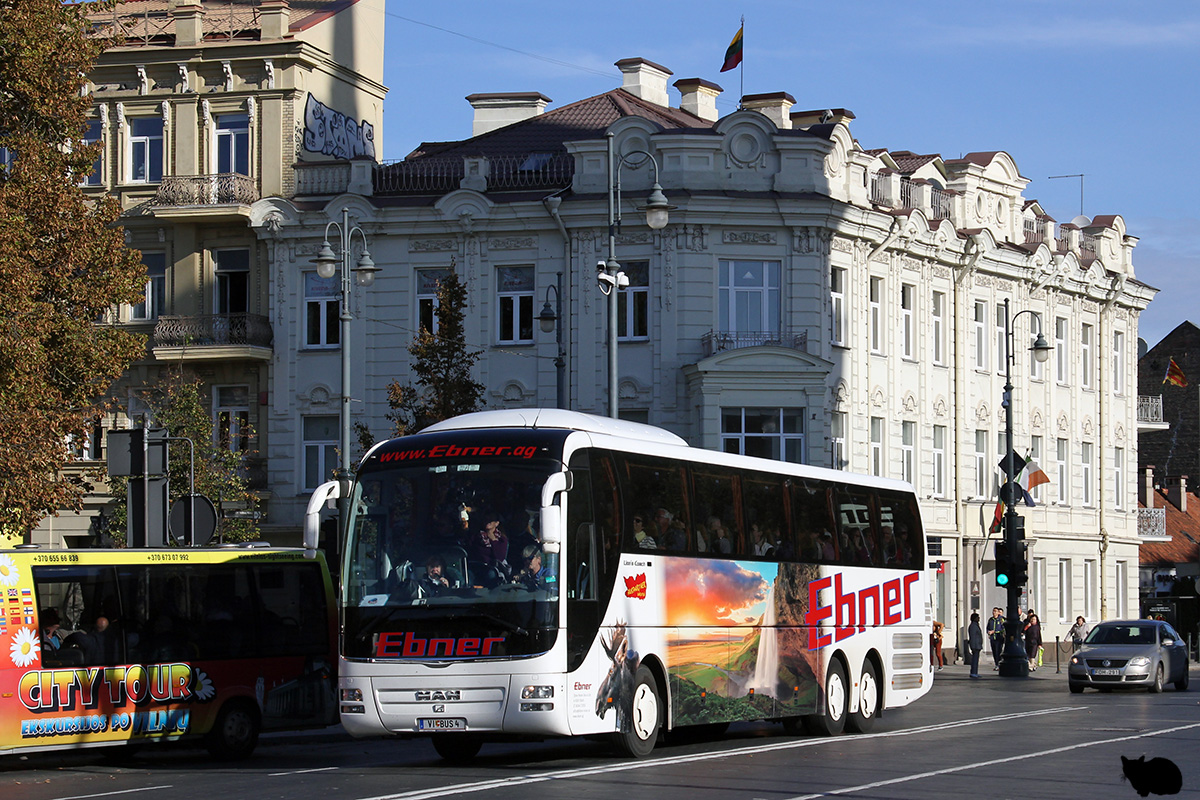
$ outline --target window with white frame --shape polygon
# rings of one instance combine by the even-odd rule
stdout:
[[[1117,510],[1124,510],[1124,470],[1125,452],[1123,448],[1117,447],[1114,451],[1113,476],[1113,507]]]
[[[724,452],[786,461],[794,463],[805,463],[804,408],[723,408],[721,412],[722,422],[722,448]]]
[[[1093,455],[1093,444],[1089,442],[1083,442],[1081,445],[1081,462],[1082,504],[1086,507],[1090,507],[1094,504],[1092,475]]]
[[[1007,309],[1003,303],[997,303],[995,309],[995,323],[996,369],[999,374],[1004,374],[1006,369],[1008,356],[1006,339]]]
[[[438,330],[437,310],[439,306],[438,292],[439,282],[452,274],[452,270],[445,268],[415,269],[417,309],[416,311],[419,328],[436,334]]]
[[[946,361],[946,346],[945,337],[946,327],[945,323],[946,301],[946,293],[938,292],[933,292],[931,305],[932,329],[932,345],[933,349],[932,360],[935,365],[945,366]]]
[[[1057,438],[1056,443],[1056,453],[1057,491],[1056,502],[1060,505],[1067,505],[1069,497],[1068,486],[1069,464],[1068,460],[1069,452],[1068,441],[1064,438]]]
[[[623,264],[621,268],[628,278],[628,287],[618,290],[618,339],[622,341],[643,341],[648,339],[649,275],[649,261],[637,261]]]
[[[741,260],[720,260],[718,272],[719,331],[727,333],[757,333],[778,334],[780,330],[781,296],[781,264],[777,261]]]
[[[249,176],[250,172],[249,115],[244,113],[220,115],[216,117],[216,144],[217,152],[216,161],[218,174],[234,174]]]
[[[975,356],[976,360],[975,367],[985,371],[988,367],[988,339],[986,330],[987,320],[987,301],[974,301],[974,317],[973,321],[974,331]]]
[[[533,339],[534,268],[530,266],[505,266],[497,268],[497,340],[501,343],[530,343]]]
[[[313,490],[323,483],[331,479],[335,470],[339,466],[338,452],[340,429],[340,421],[338,415],[320,415],[303,417],[304,489]]]
[[[916,423],[912,421],[902,421],[901,457],[903,480],[915,485],[915,451]]]
[[[975,488],[974,495],[976,499],[982,499],[990,496],[989,487],[991,472],[987,467],[987,430],[976,430],[974,439],[975,443],[974,457],[975,471]]]
[[[243,314],[248,311],[249,295],[250,253],[249,249],[223,249],[212,251],[215,278],[214,285],[214,310],[216,314]]]
[[[1072,576],[1072,567],[1070,559],[1059,559],[1058,564],[1058,618],[1060,622],[1066,622],[1071,619],[1072,609],[1072,588],[1071,584]]]
[[[915,345],[916,333],[914,325],[916,286],[909,284],[901,284],[901,338],[902,358],[911,359],[915,358]]]
[[[1063,385],[1068,382],[1069,371],[1067,338],[1068,334],[1068,319],[1061,317],[1055,317],[1055,356],[1056,382]]]
[[[869,282],[869,299],[870,349],[872,353],[879,354],[883,352],[883,335],[882,331],[883,319],[883,279],[878,277],[870,277]]]
[[[1115,566],[1115,587],[1114,598],[1115,606],[1112,613],[1115,619],[1125,618],[1128,613],[1128,564],[1124,561],[1116,561]]]
[[[884,438],[884,420],[880,417],[870,417],[870,448],[871,474],[875,476],[883,476],[884,454],[883,450]]]
[[[1121,331],[1115,331],[1113,335],[1112,374],[1112,392],[1117,395],[1122,395],[1126,389],[1124,385],[1125,379],[1125,334]]]
[[[1030,439],[1030,453],[1031,459],[1040,466],[1043,456],[1043,440],[1041,435],[1033,435]],[[1035,503],[1041,504],[1042,498],[1042,491],[1041,484],[1031,490],[1030,494]]]
[[[1097,610],[1098,582],[1097,561],[1093,559],[1085,559],[1083,573],[1084,583],[1083,590],[1084,594],[1083,601],[1084,610],[1083,614],[1086,619],[1095,620],[1099,617]]]
[[[1041,381],[1044,377],[1044,371],[1045,367],[1044,363],[1038,360],[1031,352],[1029,357],[1030,367],[1030,375],[1033,380]],[[1037,313],[1031,313],[1031,330],[1035,336],[1042,331],[1041,322],[1041,315]]]
[[[131,319],[138,321],[154,320],[165,312],[166,284],[166,254],[142,251],[142,262],[146,269],[147,276],[143,291],[143,298],[141,302],[133,305],[131,309]]]
[[[1046,587],[1046,558],[1029,558],[1029,579],[1027,591],[1028,608],[1035,610],[1040,609],[1045,609]]]
[[[87,423],[82,435],[69,435],[68,440],[72,455],[76,460],[98,460],[103,458],[103,431],[100,419],[96,418]]]
[[[214,426],[214,443],[220,448],[235,452],[245,452],[249,447],[249,386],[219,386],[214,388],[213,412]]]
[[[337,347],[340,342],[340,321],[339,317],[340,277],[321,278],[315,271],[303,272],[303,281],[305,297],[305,348],[316,349]]]
[[[848,465],[847,456],[847,437],[848,417],[847,412],[833,412],[831,419],[831,468],[842,470],[846,469]]]
[[[1093,326],[1085,323],[1081,327],[1081,382],[1084,389],[1093,389]]]
[[[162,181],[164,157],[163,121],[161,116],[135,117],[128,120],[129,137],[127,145],[129,155],[127,180],[131,183],[154,183]]]
[[[841,346],[847,344],[846,333],[846,296],[845,292],[846,274],[846,269],[832,268],[831,273],[831,344]]]
[[[98,120],[92,120],[88,122],[85,134],[81,143],[87,146],[101,144],[90,173],[82,178],[80,182],[82,186],[96,186],[103,185],[104,173],[104,150],[102,144],[102,123]]]
[[[946,436],[947,426],[934,425],[933,432],[932,454],[933,458],[933,497],[938,498],[945,498],[946,460]]]

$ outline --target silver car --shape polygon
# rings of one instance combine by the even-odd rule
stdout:
[[[1187,647],[1184,640],[1167,622],[1160,620],[1128,620],[1124,621],[1105,621],[1094,626],[1085,639],[1080,649],[1071,656],[1068,668],[1069,689],[1073,693],[1079,693],[1089,686],[1104,691],[1119,688],[1141,686],[1153,693],[1161,692],[1165,683],[1172,682],[1178,691],[1187,690],[1189,681]]]

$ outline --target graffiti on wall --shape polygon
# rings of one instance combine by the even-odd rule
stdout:
[[[310,92],[307,99],[304,117],[303,147],[307,151],[343,159],[359,156],[375,157],[374,127],[365,120],[360,123],[330,108],[314,98]]]

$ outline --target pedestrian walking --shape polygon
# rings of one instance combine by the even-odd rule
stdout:
[[[1042,645],[1042,638],[1039,619],[1032,609],[1027,616],[1024,628],[1024,639],[1026,655],[1029,661],[1030,670],[1034,672],[1037,668],[1038,652]]]
[[[1005,630],[1005,618],[1000,607],[993,607],[991,616],[988,620],[986,631],[994,662],[993,670],[998,670],[1004,648]]]
[[[944,624],[938,621],[934,621],[932,631],[930,636],[931,654],[931,665],[935,665],[938,671],[942,670],[944,663],[944,659],[942,649],[943,642]]]
[[[1071,642],[1072,646],[1072,652],[1077,651],[1081,646],[1088,631],[1085,618],[1082,615],[1077,617],[1075,623],[1069,630],[1067,635]]]
[[[970,658],[970,678],[979,678],[978,668],[979,658],[984,645],[984,641],[983,632],[980,625],[978,613],[972,613],[968,630],[968,646]]]

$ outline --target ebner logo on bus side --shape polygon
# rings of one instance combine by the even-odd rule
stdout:
[[[919,573],[915,572],[858,591],[842,592],[842,574],[811,581],[808,585],[808,610],[804,620],[809,629],[809,650],[820,649],[836,641],[841,641],[865,630],[867,625],[894,625],[912,617],[911,586],[919,580]],[[833,587],[833,604],[820,605],[819,592]],[[817,623],[833,618],[833,633],[822,633]]]

